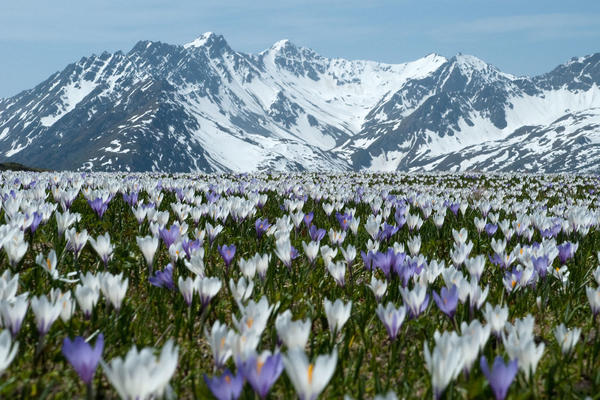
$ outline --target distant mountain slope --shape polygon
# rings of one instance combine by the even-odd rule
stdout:
[[[509,75],[473,56],[460,55],[447,59],[434,53],[410,63],[391,65],[368,61],[331,60],[283,39],[259,54],[249,55],[232,50],[222,36],[208,32],[184,46],[145,41],[138,42],[128,53],[119,52],[88,56],[54,74],[34,88],[7,99],[0,99],[0,159],[53,169],[204,171],[307,170],[360,170],[477,169],[598,171],[596,160],[580,161],[572,156],[566,163],[556,150],[540,144],[550,141],[556,146],[595,154],[600,102],[600,53],[572,60],[543,75],[530,78]],[[490,155],[517,149],[519,161],[495,163]]]

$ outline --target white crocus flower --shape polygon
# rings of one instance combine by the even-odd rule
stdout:
[[[109,301],[116,310],[119,311],[121,307],[122,302],[125,297],[126,292],[128,287],[128,278],[123,279],[123,273],[116,275],[107,272],[100,275],[100,288],[103,294]]]
[[[336,332],[340,332],[350,316],[352,305],[352,300],[345,304],[338,298],[333,304],[329,299],[325,299],[323,303],[330,331],[333,336]]]
[[[106,266],[111,259],[112,259],[113,255],[114,248],[110,241],[110,236],[107,231],[104,235],[100,235],[96,238],[98,239],[90,238],[89,241],[92,247],[96,252]]]
[[[286,372],[294,387],[299,398],[304,399],[316,399],[326,386],[333,375],[337,362],[337,349],[334,349],[331,355],[322,355],[318,356],[314,363],[310,363],[303,349],[296,348],[291,350],[282,357]]]
[[[170,339],[164,345],[158,358],[154,355],[155,349],[146,347],[139,352],[136,347],[131,348],[124,359],[120,357],[114,358],[107,365],[104,361],[100,361],[107,378],[122,399],[129,399],[144,400],[162,397],[176,369],[178,360],[178,347],[174,346],[174,342]]]
[[[311,328],[311,323],[310,319],[294,321],[292,319],[292,315],[289,309],[282,314],[278,315],[275,322],[277,333],[282,342],[290,349],[297,348],[304,349],[308,341]]]
[[[143,237],[135,237],[139,248],[142,253],[148,267],[150,269],[150,273],[152,273],[153,262],[154,256],[158,247],[159,243],[158,237],[154,236],[147,236]]]
[[[10,332],[7,330],[3,330],[0,334],[0,375],[5,371],[12,362],[16,355],[18,350],[19,344],[18,342],[13,343],[12,341]]]
[[[581,329],[577,327],[570,330],[567,329],[565,325],[562,323],[555,328],[554,332],[557,342],[561,348],[562,353],[565,355],[569,354],[578,342],[581,333]]]

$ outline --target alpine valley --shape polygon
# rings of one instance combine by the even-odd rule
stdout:
[[[459,54],[449,59],[434,53],[412,62],[393,65],[374,62],[327,58],[283,39],[259,54],[246,54],[232,50],[222,36],[208,33],[183,46],[141,40],[128,53],[118,52],[85,57],[32,88],[10,98],[0,99],[0,162],[17,162],[45,169],[66,170],[203,172],[298,171],[338,171],[361,170],[386,171],[507,171],[600,173],[600,53],[573,59],[538,77],[519,77],[504,73],[476,57]]]

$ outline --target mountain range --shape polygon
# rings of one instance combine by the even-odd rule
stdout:
[[[600,173],[600,53],[573,59],[542,75],[532,77],[512,76],[473,56],[459,54],[449,59],[434,53],[409,63],[393,64],[325,57],[283,39],[259,54],[247,54],[233,50],[221,35],[206,33],[184,46],[140,40],[129,52],[104,53],[83,58],[51,76],[33,88],[0,101],[0,162],[17,162],[46,169],[63,170],[202,172],[299,171],[340,171],[357,170],[388,171],[507,171]]]

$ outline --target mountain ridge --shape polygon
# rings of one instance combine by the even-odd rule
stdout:
[[[297,46],[285,39],[254,55],[233,51],[223,36],[208,32],[181,46],[154,41],[139,41],[127,53],[120,51],[83,57],[34,87],[0,101],[0,153],[6,161],[31,162],[49,169],[219,171],[290,170],[401,170],[458,169],[451,162],[462,149],[489,153],[489,145],[504,146],[517,129],[532,125],[541,134],[560,117],[573,123],[563,127],[566,135],[589,118],[588,135],[596,132],[595,108],[600,107],[600,53],[573,58],[542,75],[517,78],[474,56],[459,54],[449,58],[433,53],[411,62],[396,64],[323,57],[309,48]],[[521,169],[535,164],[540,172],[560,171],[560,162],[549,170],[540,163],[522,163]],[[584,143],[562,140],[574,150]],[[595,149],[596,143],[591,139],[585,146]],[[585,172],[598,169],[585,163]],[[500,167],[490,161],[489,168]],[[570,170],[579,170],[570,162]],[[458,166],[467,164],[462,158]]]

